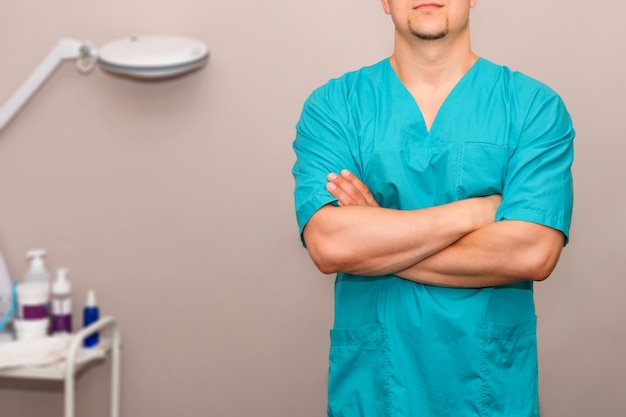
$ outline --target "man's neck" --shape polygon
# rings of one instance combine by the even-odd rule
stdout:
[[[428,41],[416,41],[408,42],[397,35],[394,53],[390,59],[391,64],[399,78],[413,97],[419,107],[427,129],[429,130],[433,124],[441,106],[454,87],[459,82],[478,59],[478,56],[473,53],[469,46],[469,33],[465,39]]]
[[[472,66],[478,60],[478,56],[470,49],[469,34],[451,42],[443,39],[435,41],[417,41],[409,43],[397,34],[395,43],[394,52],[390,59],[391,64],[401,80],[409,90],[427,88],[425,89],[436,88],[457,82]]]

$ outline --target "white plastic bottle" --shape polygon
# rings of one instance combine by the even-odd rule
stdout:
[[[58,268],[56,278],[52,285],[51,293],[52,297],[51,308],[51,334],[72,333],[72,310],[71,289],[71,285],[67,277],[69,272],[68,268]]]
[[[34,249],[27,252],[27,258],[30,262],[29,268],[24,277],[24,282],[38,282],[49,283],[49,274],[45,266],[43,258],[46,254],[45,250],[38,249]]]
[[[13,322],[17,339],[27,339],[37,337],[44,337],[48,334],[49,320],[49,306],[50,292],[49,275],[45,267],[43,259],[46,253],[44,250],[37,249],[28,251],[27,257],[30,261],[29,267],[24,277],[23,282],[18,283],[16,290],[18,310],[17,317]]]

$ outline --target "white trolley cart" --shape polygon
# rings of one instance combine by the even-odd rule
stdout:
[[[78,354],[82,348],[84,339],[96,331],[109,330],[111,337],[101,337],[97,348],[106,354],[111,353],[111,381],[110,404],[111,417],[120,417],[120,382],[121,360],[121,335],[116,319],[106,315],[96,322],[74,334],[70,342],[66,360],[60,363],[38,367],[28,367],[0,370],[0,378],[13,378],[64,381],[64,417],[75,417],[75,377],[77,373],[91,362],[90,360],[77,362]]]

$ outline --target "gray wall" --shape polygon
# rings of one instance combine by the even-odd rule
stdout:
[[[50,268],[70,267],[76,307],[81,307],[88,288],[96,289],[103,313],[118,317],[124,333],[122,413],[126,416],[324,416],[328,334],[332,319],[332,278],[318,274],[299,243],[292,205],[291,143],[302,103],[311,90],[329,78],[389,56],[392,46],[392,27],[377,1],[356,0],[301,2],[290,0],[252,1],[60,1],[6,0],[2,5],[0,104],[11,94],[62,36],[92,41],[96,46],[132,34],[182,34],[204,40],[212,51],[209,66],[186,77],[158,83],[133,82],[96,71],[84,77],[69,63],[63,65],[0,136],[0,247],[16,280],[25,272],[24,253],[31,247],[47,248]],[[625,199],[621,179],[626,178],[623,105],[624,38],[622,30],[626,7],[620,0],[608,0],[597,6],[565,0],[519,2],[484,0],[475,8],[472,25],[475,49],[480,55],[537,77],[554,87],[565,99],[578,131],[575,168],[576,202],[572,238],[553,277],[536,287],[540,329],[541,401],[545,417],[621,416],[626,406],[626,378],[624,310],[624,225]],[[62,415],[62,397],[59,385],[0,380],[0,409],[3,416]],[[108,368],[98,365],[79,377],[78,412],[81,416],[107,416]]]

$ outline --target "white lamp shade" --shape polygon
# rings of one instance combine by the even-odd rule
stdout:
[[[207,48],[203,43],[193,39],[177,36],[136,36],[115,41],[107,44],[100,48],[98,55],[99,62],[102,68],[108,71],[130,76],[144,78],[156,78],[174,76],[193,70],[205,64],[209,54]]]

